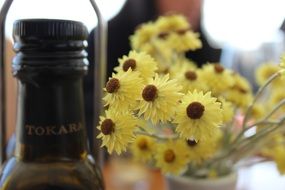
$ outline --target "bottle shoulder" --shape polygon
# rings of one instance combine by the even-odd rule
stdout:
[[[88,158],[84,160],[76,161],[66,161],[52,162],[42,163],[26,162],[20,161],[15,158],[11,158],[4,166],[1,174],[0,183],[0,190],[31,190],[29,189],[38,190],[103,190],[102,179],[100,172]]]

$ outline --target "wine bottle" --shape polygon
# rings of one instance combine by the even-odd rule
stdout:
[[[18,79],[18,91],[16,133],[17,138],[15,156],[8,160],[2,170],[0,178],[0,190],[104,190],[100,172],[95,163],[93,158],[88,154],[84,115],[83,93],[82,84],[84,75],[87,71],[88,62],[86,58],[87,54],[85,50],[87,44],[86,41],[88,34],[87,28],[80,22],[64,20],[40,19],[26,19],[16,21],[13,28],[14,48],[16,55],[12,64],[14,76]]]

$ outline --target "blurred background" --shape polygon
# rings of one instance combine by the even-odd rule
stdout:
[[[174,0],[96,0],[105,18],[108,22],[108,57],[107,74],[111,75],[113,67],[117,65],[117,59],[129,51],[130,47],[128,38],[139,24],[152,20],[161,15],[171,12],[184,14],[191,24],[193,30],[200,32],[203,48],[194,52],[189,52],[188,57],[192,59],[199,65],[209,62],[218,62],[239,72],[250,80],[255,89],[254,72],[257,66],[264,63],[271,62],[278,64],[280,56],[285,49],[285,22],[284,0]],[[89,45],[88,51],[91,71],[94,64],[94,57],[93,53],[94,44],[92,36],[97,24],[97,18],[88,0],[14,0],[6,21],[7,46],[6,50],[7,58],[6,63],[7,83],[7,107],[8,111],[7,128],[7,139],[11,139],[14,130],[16,101],[16,82],[12,76],[10,67],[13,54],[12,47],[12,26],[14,21],[21,18],[54,18],[78,20],[86,24],[90,32]],[[164,180],[158,171],[150,171],[144,167],[121,160],[113,156],[104,169],[105,178],[107,182],[107,188],[115,190],[124,189],[144,190],[149,189],[165,189]],[[240,189],[275,189],[285,189],[285,178],[279,176],[275,168],[269,164],[251,168],[241,172],[244,180],[239,183]],[[88,134],[92,144],[93,129],[92,124],[92,106],[93,89],[92,82],[94,78],[93,73],[89,72],[85,84],[87,123]],[[266,176],[276,176],[265,182],[259,179],[261,172],[266,172]],[[248,181],[248,175],[252,176],[252,181]],[[5,1],[0,0],[0,8]]]

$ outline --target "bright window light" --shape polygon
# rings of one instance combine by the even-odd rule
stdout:
[[[7,33],[9,37],[11,35],[12,25],[13,21],[20,18],[55,18],[81,21],[88,27],[89,31],[97,25],[97,18],[95,13],[92,8],[91,4],[89,0],[14,0],[9,12],[6,22]],[[109,20],[119,13],[123,6],[126,0],[96,0],[96,4],[97,3],[105,19]],[[0,5],[1,7],[5,0],[0,0]]]
[[[221,47],[226,44],[243,49],[252,49],[257,47],[261,44],[272,40],[276,35],[276,33],[285,18],[285,13],[284,9],[285,5],[285,0],[213,0],[204,0],[203,19],[203,25],[208,37],[210,38],[211,42]]]

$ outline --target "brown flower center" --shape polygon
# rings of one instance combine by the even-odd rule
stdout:
[[[192,119],[200,119],[202,116],[205,110],[205,108],[201,103],[197,102],[191,102],[193,103],[189,104],[186,110],[187,114],[188,117]]]
[[[164,153],[164,158],[165,162],[170,163],[172,163],[175,159],[176,157],[174,151],[170,149],[167,149]]]
[[[154,101],[157,97],[158,90],[157,90],[156,86],[152,85],[148,85],[143,89],[142,96],[145,101]]]
[[[176,33],[179,35],[183,35],[190,29],[179,29],[181,30],[177,30]]]
[[[184,74],[186,79],[191,80],[189,81],[193,81],[197,79],[197,75],[196,72],[192,71],[186,71],[188,72],[184,72],[186,73]]]
[[[160,32],[162,33],[158,34],[158,38],[162,39],[166,39],[168,37],[169,33],[167,32]]]
[[[238,88],[238,89],[240,93],[245,94],[247,93],[247,90],[241,87]]]
[[[112,93],[117,92],[118,88],[119,90],[120,84],[120,83],[118,79],[114,78],[113,78],[109,80],[106,85],[106,89],[108,93]]]
[[[238,85],[234,85],[232,88],[240,92],[240,93],[245,94],[249,92],[244,88]]]
[[[123,69],[124,71],[128,71],[129,68],[131,68],[131,70],[135,70],[136,66],[136,60],[132,59],[129,59],[125,61],[123,65]]]
[[[106,119],[102,122],[101,126],[101,130],[104,135],[108,135],[112,134],[115,130],[114,125],[115,127],[115,125],[111,119]]]
[[[199,142],[193,139],[188,139],[187,141],[187,145],[191,147],[193,147],[197,145],[198,143]]]
[[[224,67],[223,66],[219,64],[215,64],[214,67],[215,72],[218,73],[222,73],[224,71]]]
[[[140,150],[147,150],[148,149],[148,145],[147,140],[143,139],[142,139],[138,142],[138,146]]]

